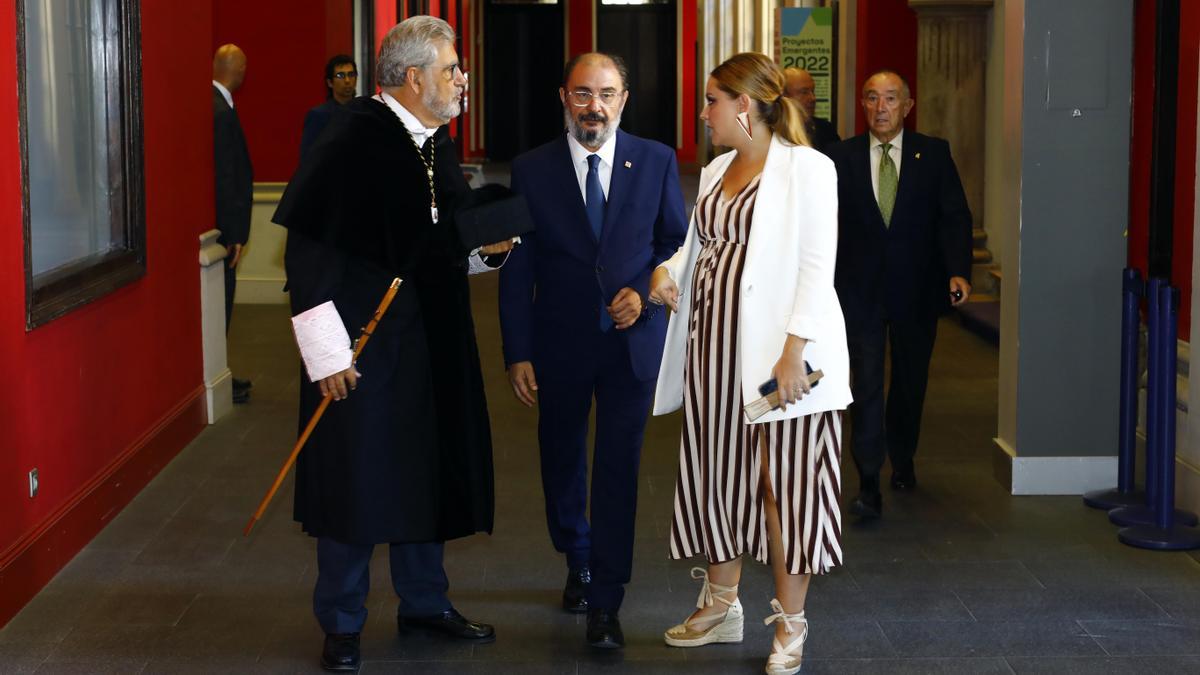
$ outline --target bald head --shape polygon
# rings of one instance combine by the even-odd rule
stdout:
[[[815,116],[816,97],[814,80],[809,72],[803,69],[792,67],[784,69],[786,83],[785,90],[785,95],[797,101],[805,111],[810,119]]]
[[[237,46],[233,44],[226,44],[218,48],[213,58],[213,80],[219,82],[228,89],[231,93],[237,90],[243,83],[245,76],[247,60],[245,53]]]

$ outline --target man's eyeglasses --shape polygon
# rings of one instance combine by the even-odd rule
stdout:
[[[608,107],[615,103],[620,97],[623,92],[607,90],[597,94],[587,90],[578,90],[569,92],[568,99],[574,106],[581,107],[585,107],[591,104],[594,99],[598,98],[602,105]]]
[[[459,63],[455,63],[448,66],[443,67],[441,71],[444,78],[448,81],[453,80],[459,74],[466,74],[461,68]]]
[[[343,80],[348,79],[357,79],[359,73],[352,71],[348,72],[344,71],[342,72],[337,72],[333,74],[333,79]]]

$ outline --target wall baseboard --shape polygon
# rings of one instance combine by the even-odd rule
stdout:
[[[0,554],[0,629],[10,620],[162,470],[207,424],[206,389],[202,385],[191,392],[144,434],[118,455],[94,478],[79,489],[57,509]]]
[[[1022,457],[1013,453],[1002,441],[996,438],[996,453],[994,457],[994,469],[996,478],[1014,495],[1080,495],[1091,490],[1115,487],[1117,480],[1117,456]]]

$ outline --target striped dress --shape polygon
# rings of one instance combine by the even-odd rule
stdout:
[[[748,552],[761,562],[769,562],[764,495],[760,486],[762,446],[767,448],[769,477],[778,507],[788,571],[793,574],[824,573],[842,563],[840,509],[841,412],[830,411],[769,423],[747,425],[741,411],[744,405],[738,356],[739,290],[759,180],[757,176],[729,201],[724,198],[721,179],[698,200],[694,223],[702,246],[693,277],[691,309],[684,379],[684,421],[670,545],[672,559],[702,555],[712,564],[727,562]]]

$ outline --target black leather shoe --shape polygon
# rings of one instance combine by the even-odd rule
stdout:
[[[343,672],[353,672],[359,670],[360,662],[360,633],[350,633],[346,634],[326,634],[321,660],[321,665],[326,671]]]
[[[235,404],[243,404],[248,402],[250,398],[250,394],[249,390],[242,390],[234,389],[232,393],[232,402]]]
[[[591,582],[590,570],[586,565],[569,571],[565,587],[562,596],[562,606],[565,611],[577,614],[587,612],[588,604],[586,597],[586,591]]]
[[[248,391],[254,386],[250,380],[245,380],[237,378],[232,378],[232,386],[235,391],[241,390]]]
[[[495,638],[495,633],[492,625],[471,621],[461,615],[461,614],[452,608],[439,614],[425,617],[416,617],[398,616],[398,627],[401,633],[411,629],[422,629],[455,638],[477,642],[492,642]]]
[[[917,479],[914,470],[902,471],[893,472],[890,482],[892,489],[899,491],[913,491],[917,486]]]
[[[588,642],[592,647],[604,649],[615,649],[624,647],[625,641],[616,611],[593,608],[588,610],[586,637]]]
[[[849,504],[848,511],[853,515],[863,519],[877,519],[881,517],[882,507],[882,501],[880,492],[867,492],[863,491]]]

